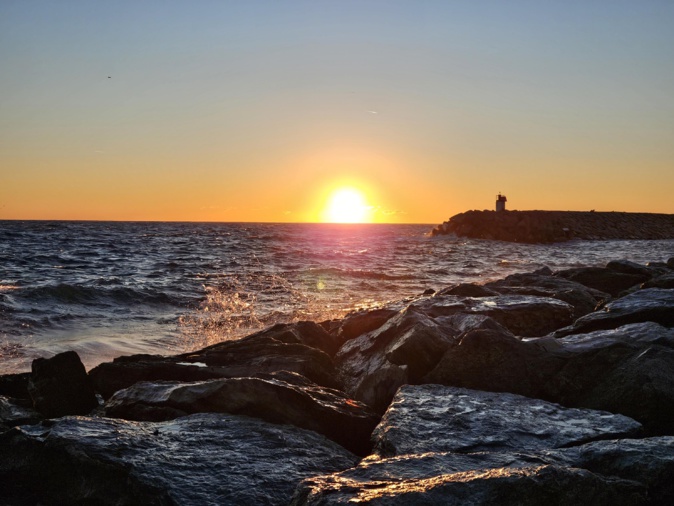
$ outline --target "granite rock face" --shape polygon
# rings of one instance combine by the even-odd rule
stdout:
[[[252,418],[219,414],[198,414],[166,422],[131,422],[101,418],[63,418],[47,424],[13,429],[0,435],[0,479],[3,484],[3,499],[14,505],[42,504],[161,505],[243,504],[287,505],[297,484],[306,477],[347,469],[356,463],[356,457],[340,446],[313,432],[289,426],[274,425]]]
[[[271,373],[281,371],[295,372],[308,378],[320,385],[332,388],[339,386],[333,363],[329,355],[319,349],[296,342],[287,343],[261,333],[234,341],[226,341],[195,352],[176,356],[138,355],[117,358],[112,362],[101,364],[89,372],[97,391],[105,398],[109,398],[114,392],[128,387],[139,381],[201,381],[209,379],[240,377],[250,377],[260,373]],[[295,335],[285,329],[283,333],[287,335]]]
[[[667,327],[674,327],[674,290],[670,290],[655,288],[650,288],[637,291],[609,303],[601,310],[589,314],[576,320],[573,325],[568,328],[561,329],[554,334],[555,337],[561,337],[569,334],[590,332],[596,330],[613,329],[625,324],[645,322],[655,322]]]
[[[365,455],[371,450],[370,435],[380,419],[364,405],[351,399],[341,392],[316,385],[294,373],[286,373],[282,375],[270,375],[266,378],[233,378],[190,383],[170,382],[142,382],[115,393],[106,403],[105,412],[107,416],[132,420],[159,421],[199,412],[217,412],[253,416],[273,423],[288,424],[315,431],[335,441],[356,454]]]
[[[384,457],[414,453],[436,452],[523,451],[557,448],[585,443],[594,440],[634,436],[640,432],[641,424],[625,416],[587,409],[572,409],[548,402],[507,393],[494,393],[428,384],[416,386],[406,385],[399,390],[374,433],[375,453]]]

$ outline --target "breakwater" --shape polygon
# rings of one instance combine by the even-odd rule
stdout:
[[[674,238],[674,214],[635,213],[619,212],[543,211],[477,211],[473,210],[456,215],[432,230],[431,235],[444,235],[451,234],[461,237],[531,243],[547,243],[560,242],[572,239],[599,240],[650,240]]]

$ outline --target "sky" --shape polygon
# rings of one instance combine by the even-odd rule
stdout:
[[[562,0],[457,1],[449,0],[176,1],[0,0],[0,219],[44,219],[293,222],[322,221],[334,193],[349,188],[361,194],[369,221],[436,224],[469,209],[493,209],[497,192],[508,196],[508,209],[588,210],[674,213],[674,1]]]

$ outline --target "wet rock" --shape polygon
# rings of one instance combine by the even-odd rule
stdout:
[[[16,374],[12,374],[0,375],[0,395],[11,397],[18,399],[31,399],[28,390],[28,385],[31,373],[20,373]]]
[[[316,323],[309,321],[303,321],[289,324],[278,324],[254,334],[248,337],[251,339],[262,336],[271,338],[287,344],[293,343],[306,345],[323,351],[329,355],[334,356],[340,346],[340,342],[337,337],[330,334],[322,327]]]
[[[370,406],[380,413],[384,411],[395,392],[401,385],[410,382],[410,377],[418,378],[433,368],[446,349],[454,343],[455,332],[450,328],[440,325],[431,318],[414,309],[406,309],[387,321],[382,327],[346,342],[336,356],[337,368],[347,393]]]
[[[570,327],[561,329],[553,334],[556,338],[571,334],[591,332],[596,330],[613,329],[626,324],[652,321],[667,327],[674,327],[674,290],[669,290],[653,288],[637,291],[607,304],[602,310],[591,313],[579,319]]]
[[[624,274],[630,274],[638,276],[642,276],[647,279],[652,277],[660,272],[653,268],[646,266],[627,260],[614,260],[607,263],[606,268]]]
[[[655,505],[670,505],[674,495],[674,482],[671,478],[674,474],[674,437],[666,436],[662,437],[639,439],[625,439],[595,442],[567,449],[551,452],[550,456],[570,466],[586,469],[594,473],[606,476],[611,476],[636,481],[644,485],[648,491],[648,504]]]
[[[509,392],[531,397],[546,397],[546,386],[554,375],[563,368],[566,362],[563,358],[550,352],[545,348],[533,343],[526,343],[504,333],[493,330],[473,330],[463,336],[459,345],[447,351],[434,370],[423,379],[422,383],[432,383],[499,392]]]
[[[218,412],[253,416],[273,423],[288,424],[315,431],[335,441],[356,454],[365,455],[371,450],[370,435],[380,419],[363,404],[351,399],[339,391],[318,386],[300,378],[295,384],[292,378],[288,378],[291,372],[277,378],[274,374],[267,378],[234,378],[192,383],[163,382],[157,383],[142,382],[115,393],[106,404],[105,410],[106,416],[135,420],[158,421],[198,412]]]
[[[29,406],[19,400],[0,395],[0,429],[6,429],[17,425],[37,423],[43,419],[43,416]]]
[[[349,340],[381,327],[387,321],[399,312],[395,310],[384,308],[359,311],[346,316],[341,322],[337,332],[340,338],[344,341]]]
[[[485,315],[490,317],[516,335],[527,337],[543,336],[555,330],[568,325],[573,321],[573,307],[561,301],[550,298],[516,295],[507,295],[492,297],[462,297],[447,295],[414,302],[411,307],[433,318],[460,313],[468,313]]]
[[[372,505],[405,506],[412,504],[435,505],[459,504],[536,506],[542,504],[591,504],[596,506],[635,505],[644,504],[647,494],[643,486],[632,481],[603,477],[584,470],[544,465],[535,467],[493,469],[452,474],[444,473],[428,479],[394,480],[390,478],[364,483],[360,481],[337,477],[320,477],[307,480],[301,484],[292,501],[292,506],[309,505],[322,506],[351,503],[364,503]]]
[[[563,404],[571,406],[584,406],[611,411],[633,417],[643,424],[649,434],[674,434],[674,350],[672,346],[674,331],[653,323],[644,323],[624,326],[614,330],[593,332],[582,336],[572,336],[557,340],[568,357],[565,366],[547,383],[545,395]]]
[[[293,504],[339,504],[368,498],[370,504],[405,504],[406,500],[423,498],[423,504],[452,504],[452,500],[474,504],[502,504],[501,500],[490,497],[482,498],[480,490],[472,491],[470,498],[462,496],[457,499],[458,490],[450,492],[448,487],[442,495],[433,484],[439,480],[446,484],[448,475],[452,476],[457,490],[462,483],[466,487],[477,476],[487,476],[486,471],[494,470],[490,476],[511,475],[515,469],[522,469],[526,475],[531,470],[549,466],[566,469],[582,469],[591,473],[596,477],[597,490],[584,490],[588,495],[573,500],[581,504],[609,504],[613,501],[625,501],[629,504],[669,505],[674,494],[674,483],[671,479],[674,468],[674,437],[604,440],[561,449],[523,452],[481,452],[477,453],[431,452],[420,454],[408,454],[387,458],[369,457],[361,461],[356,467],[337,473],[309,478],[302,482],[295,494]],[[527,504],[527,486],[525,481],[513,483],[512,493],[517,493],[516,504]],[[566,491],[560,491],[558,496],[550,499],[550,504],[557,504],[570,498]],[[625,497],[616,497],[614,484],[622,488]],[[579,482],[572,480],[566,484],[570,490],[575,490]],[[408,491],[423,495],[407,495]]]
[[[484,286],[470,283],[461,283],[461,284],[443,289],[436,293],[436,295],[451,295],[473,297],[486,297],[499,295],[499,293]]]
[[[565,408],[556,404],[507,393],[496,393],[433,385],[405,385],[397,392],[390,407],[373,433],[375,453],[385,457],[410,453],[440,452],[513,451],[530,451],[576,445],[595,440],[636,435],[641,429],[641,425],[628,417],[595,410]]]
[[[642,283],[651,277],[645,274],[623,273],[608,268],[592,267],[582,267],[557,272],[555,275],[581,284],[609,294],[614,297],[618,296],[622,292]]]
[[[28,386],[28,390],[33,402],[33,407],[46,417],[58,417],[68,415],[81,415],[90,413],[98,404],[91,382],[77,353],[70,351],[58,354],[49,359],[40,358],[33,361],[31,374]]]
[[[653,322],[623,326],[615,330],[603,331],[557,339],[552,338],[517,340],[494,331],[473,331],[466,334],[458,345],[448,350],[434,370],[424,378],[424,382],[499,392],[505,391],[555,402],[571,407],[584,407],[620,413],[638,420],[650,434],[674,433],[674,364],[673,331]]]
[[[502,294],[515,294],[540,296],[554,298],[570,304],[574,307],[573,318],[576,319],[597,309],[611,298],[609,294],[566,279],[548,274],[532,273],[521,273],[508,276],[504,279],[488,283],[486,286]]]
[[[94,504],[109,505],[132,504],[165,505],[236,504],[288,504],[298,481],[311,476],[343,470],[355,465],[356,457],[335,443],[314,432],[289,426],[275,425],[252,418],[220,414],[197,414],[167,422],[131,422],[111,419],[63,418],[48,424],[13,429],[0,435],[0,480],[3,484],[3,498],[10,504]]]
[[[329,355],[315,348],[297,343],[286,343],[265,335],[253,335],[239,340],[223,342],[192,353],[167,357],[154,355],[138,355],[117,358],[113,362],[101,364],[89,372],[97,391],[106,399],[117,391],[128,387],[140,381],[200,381],[211,379],[237,377],[250,377],[260,373],[270,373],[280,371],[290,371],[303,375],[320,385],[332,388],[339,387],[333,363]]]
[[[674,289],[674,273],[667,274],[663,274],[653,278],[648,281],[644,282],[641,286],[642,289],[649,288]]]

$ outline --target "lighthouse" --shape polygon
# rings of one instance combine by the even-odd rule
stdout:
[[[497,196],[496,201],[496,206],[495,210],[498,211],[505,211],[506,207],[506,203],[507,199],[505,195],[501,195],[500,192]]]

